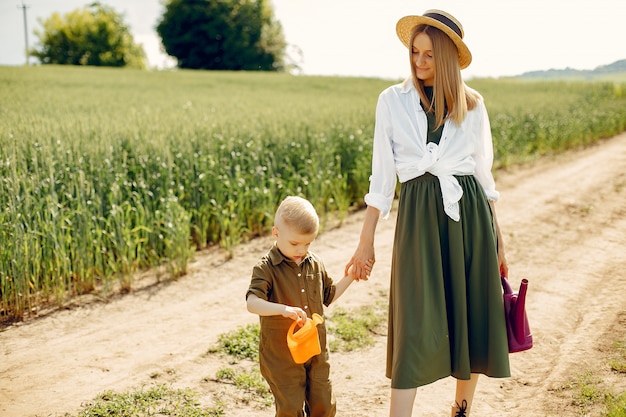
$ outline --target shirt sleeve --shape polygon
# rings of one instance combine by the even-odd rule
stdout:
[[[489,119],[487,111],[483,101],[479,100],[479,110],[482,114],[475,151],[474,158],[476,164],[475,173],[476,177],[483,188],[489,200],[497,201],[499,197],[499,193],[496,189],[495,182],[492,172],[494,154],[492,137]]]
[[[261,299],[265,300],[269,300],[269,295],[272,288],[272,280],[268,278],[271,275],[267,273],[266,263],[260,262],[253,268],[251,281],[250,285],[246,294],[246,300],[250,294],[254,294]]]
[[[379,97],[376,109],[376,120],[375,124],[372,157],[372,173],[370,177],[370,184],[369,191],[365,197],[365,203],[369,206],[379,209],[383,218],[388,218],[395,195],[395,191],[397,179],[392,141],[393,131],[391,121],[391,112],[387,100],[387,96],[383,93]]]

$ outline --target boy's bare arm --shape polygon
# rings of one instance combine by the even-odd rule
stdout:
[[[262,299],[251,293],[247,298],[247,308],[249,312],[262,316],[268,316],[281,315],[292,319],[293,320],[306,320],[307,316],[306,312],[300,308],[272,302]]]
[[[335,302],[346,290],[355,279],[354,274],[354,267],[350,266],[348,270],[348,274],[341,279],[340,281],[335,284],[336,289],[335,294],[331,303]],[[366,264],[365,269],[369,277],[369,273],[373,265],[373,260],[369,259]]]
[[[334,296],[331,302],[331,304],[337,300],[346,290],[354,280],[352,276],[353,275],[346,275],[339,281],[335,284],[335,288],[336,288]]]

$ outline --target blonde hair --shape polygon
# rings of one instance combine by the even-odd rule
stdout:
[[[477,92],[466,85],[461,77],[458,50],[453,41],[440,29],[426,25],[419,25],[412,31],[409,47],[409,55],[414,85],[417,90],[421,100],[425,103],[428,110],[435,110],[435,116],[436,124],[435,129],[443,125],[446,120],[451,119],[457,124],[461,124],[469,110],[473,110],[481,97]],[[412,45],[415,38],[420,32],[425,34],[431,39],[433,50],[434,73],[433,102],[431,103],[425,93],[423,81],[417,78],[415,66],[413,60]]]
[[[319,224],[319,218],[313,205],[307,200],[301,197],[295,196],[287,196],[280,204],[275,214],[274,222],[275,226],[284,225],[302,234],[310,234],[318,232]]]

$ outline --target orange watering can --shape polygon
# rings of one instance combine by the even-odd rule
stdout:
[[[311,318],[307,318],[306,322],[294,334],[294,329],[298,321],[293,321],[287,333],[287,343],[292,356],[295,363],[301,364],[306,362],[312,357],[321,353],[321,348],[317,329],[317,325],[322,323],[324,320],[319,314],[314,313]]]

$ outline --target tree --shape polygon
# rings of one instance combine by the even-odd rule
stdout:
[[[77,9],[62,16],[54,12],[51,17],[45,20],[39,19],[44,31],[35,30],[35,35],[39,38],[40,48],[31,51],[31,55],[36,57],[44,64],[88,65],[121,67],[126,66],[141,68],[145,68],[146,56],[142,46],[135,43],[128,27],[124,22],[122,16],[109,7],[96,2],[83,9]]]
[[[168,54],[178,59],[179,68],[221,70],[249,70],[280,71],[284,70],[284,57],[286,44],[280,23],[274,19],[273,10],[264,0],[169,0],[165,5],[165,12],[156,29]]]

